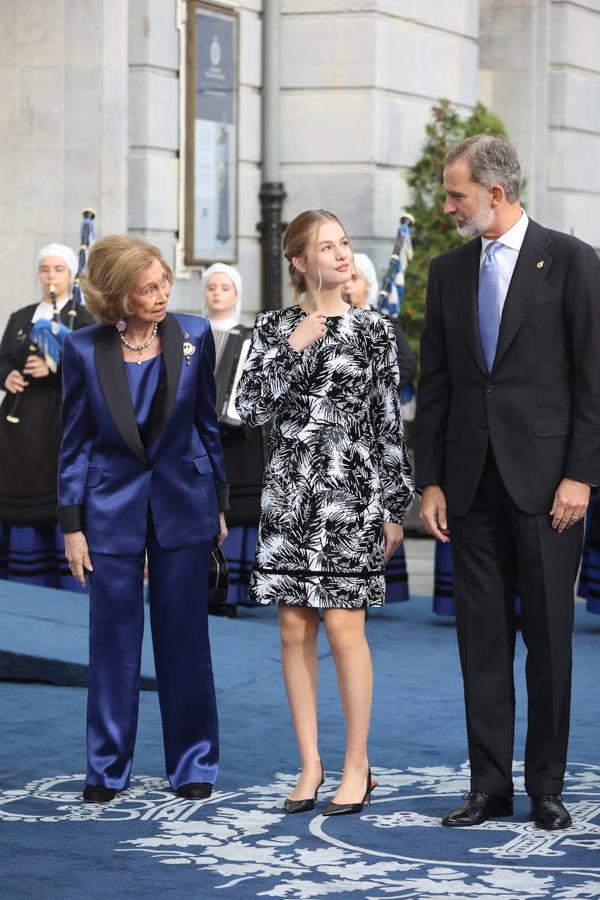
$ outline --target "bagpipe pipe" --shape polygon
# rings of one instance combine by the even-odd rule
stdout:
[[[405,291],[405,272],[413,254],[411,228],[414,224],[414,218],[411,214],[404,212],[400,215],[399,224],[393,250],[386,273],[382,281],[378,297],[378,311],[394,319],[398,319]],[[403,406],[410,403],[415,398],[415,388],[411,383],[401,386],[400,393],[400,399]]]
[[[87,261],[87,256],[90,245],[93,241],[94,237],[94,227],[95,211],[90,208],[85,208],[82,213],[82,220],[80,230],[80,240],[77,272],[73,282],[71,296],[68,311],[68,330],[73,331],[78,306],[82,304],[83,300],[83,296],[80,287],[80,280]]]
[[[80,231],[80,241],[77,272],[73,281],[67,312],[68,324],[64,324],[61,320],[56,300],[56,291],[51,284],[49,291],[53,307],[53,314],[51,320],[41,319],[33,323],[29,336],[25,339],[28,343],[28,355],[38,354],[45,361],[50,373],[56,373],[60,364],[63,340],[74,328],[78,307],[84,302],[80,287],[80,280],[87,261],[87,254],[94,235],[93,222],[96,214],[90,207],[83,210]],[[20,420],[18,413],[22,393],[17,393],[5,420],[13,424],[19,424]]]
[[[393,251],[379,292],[378,305],[378,310],[392,318],[398,318],[405,289],[405,278],[404,274],[408,264],[413,255],[411,233],[410,229],[414,222],[414,216],[404,212],[400,216],[399,226],[397,232]]]

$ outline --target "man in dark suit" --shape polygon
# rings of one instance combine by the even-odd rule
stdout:
[[[460,235],[475,239],[434,259],[430,266],[416,418],[416,484],[422,492],[421,518],[429,532],[444,542],[451,541],[455,570],[456,621],[464,687],[472,787],[465,803],[442,819],[446,826],[466,826],[513,813],[512,761],[515,705],[513,674],[515,639],[514,597],[518,589],[522,603],[521,627],[527,648],[528,728],[525,756],[525,783],[537,826],[548,829],[565,828],[572,821],[561,801],[570,716],[571,644],[575,580],[591,486],[600,484],[600,297],[600,261],[591,246],[529,220],[519,203],[520,167],[514,148],[499,138],[479,134],[454,149],[446,156],[444,171],[445,212],[454,218]]]

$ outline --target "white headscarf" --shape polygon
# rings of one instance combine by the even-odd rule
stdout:
[[[203,273],[201,282],[202,298],[202,310],[204,315],[206,315],[205,296],[207,282],[211,275],[219,272],[227,275],[233,282],[236,292],[237,297],[236,304],[232,310],[229,318],[221,323],[217,321],[213,323],[215,327],[223,327],[227,322],[227,327],[233,327],[239,323],[241,315],[242,295],[242,279],[240,273],[234,268],[224,263],[217,262],[208,267]]]
[[[363,274],[368,284],[367,302],[371,308],[376,310],[378,306],[379,284],[374,264],[366,254],[360,253],[354,253],[354,267]]]
[[[78,267],[78,261],[77,257],[72,249],[65,245],[57,243],[51,243],[40,250],[36,258],[36,271],[38,270],[42,260],[47,257],[57,257],[63,260],[71,272],[73,278],[75,277]]]

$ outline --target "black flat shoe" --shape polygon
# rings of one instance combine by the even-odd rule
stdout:
[[[513,814],[513,803],[512,798],[500,798],[483,792],[473,791],[468,794],[463,805],[442,818],[442,824],[447,827],[467,827],[481,824],[491,818],[510,816]]]
[[[546,830],[559,830],[569,827],[572,823],[571,816],[563,804],[560,795],[556,794],[549,794],[532,797],[532,815],[535,821],[535,825],[540,828]]]
[[[284,802],[285,811],[291,814],[301,813],[310,811],[314,809],[317,798],[319,788],[323,785],[325,778],[323,766],[321,762],[321,779],[315,791],[314,797],[309,799],[293,800],[287,797]]]
[[[92,803],[104,803],[112,801],[117,793],[118,790],[101,786],[96,786],[84,785],[83,798],[85,802]]]
[[[184,799],[193,800],[200,800],[207,799],[212,795],[213,784],[203,782],[199,783],[194,782],[182,785],[176,790],[176,794]]]
[[[376,781],[372,780],[370,767],[367,775],[366,790],[362,801],[357,803],[337,804],[332,801],[327,804],[322,814],[323,816],[342,815],[356,814],[361,812],[366,801],[370,805],[371,793],[377,785]]]

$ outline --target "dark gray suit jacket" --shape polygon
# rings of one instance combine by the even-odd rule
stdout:
[[[491,372],[487,371],[479,336],[477,298],[481,242],[479,238],[435,258],[430,265],[425,323],[421,343],[421,376],[417,397],[415,455],[417,488],[436,483],[444,488],[450,513],[463,516],[470,508],[480,480],[490,441],[500,474],[513,501],[524,513],[543,514],[550,510],[556,488],[563,476],[594,485],[600,484],[600,260],[592,247],[573,237],[544,228],[530,220],[505,302],[496,356]]]

